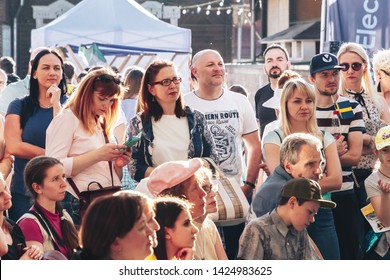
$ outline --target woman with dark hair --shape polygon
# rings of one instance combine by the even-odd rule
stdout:
[[[160,230],[157,233],[158,246],[154,250],[154,259],[159,260],[192,260],[194,256],[194,249],[196,237],[198,230],[196,226],[194,225],[190,211],[190,205],[183,200],[173,197],[164,197],[156,199],[155,203],[156,219],[160,226]]]
[[[137,66],[133,66],[127,71],[123,81],[124,85],[126,89],[121,103],[122,109],[126,115],[127,123],[134,117],[136,108],[137,100],[139,93],[143,76],[144,76],[145,70]]]
[[[11,208],[9,214],[10,218],[15,221],[28,210],[31,205],[30,196],[25,190],[23,180],[23,170],[29,159],[41,155],[45,155],[45,146],[46,130],[54,116],[58,114],[61,109],[62,104],[67,100],[66,93],[67,93],[66,80],[63,71],[63,61],[61,57],[55,50],[49,49],[42,49],[36,56],[32,63],[29,95],[11,102],[8,108],[5,124],[5,136],[6,148],[9,153],[15,157],[14,172],[11,183],[12,197],[14,207]]]
[[[144,210],[148,202],[145,197],[134,193],[121,192],[111,196],[102,197],[95,199],[87,210],[82,222],[80,233],[80,240],[82,244],[82,250],[77,252],[74,259],[91,260],[142,260],[153,253],[152,247],[153,243],[152,239],[155,231],[149,227]]]
[[[69,258],[73,255],[73,250],[79,247],[77,232],[74,226],[72,219],[66,211],[62,209],[60,202],[65,198],[66,182],[63,166],[59,160],[50,157],[40,156],[34,158],[28,162],[25,168],[24,175],[25,184],[34,199],[34,203],[28,212],[21,217],[18,223],[25,237],[27,246],[36,245],[45,252],[52,250],[60,251],[63,255]]]
[[[66,177],[71,177],[79,192],[88,191],[88,185],[93,181],[104,187],[121,185],[122,167],[130,161],[130,152],[126,150],[126,146],[117,144],[112,132],[117,120],[120,108],[120,98],[122,94],[122,89],[119,78],[109,69],[102,68],[88,73],[72,95],[72,98],[61,113],[55,118],[47,129],[46,146],[46,155],[59,159],[63,164]],[[80,225],[79,205],[77,192],[69,185],[64,202],[64,207],[72,217],[75,224]],[[96,184],[90,188],[96,189]],[[119,164],[121,160],[123,165]]]
[[[12,206],[11,196],[9,188],[6,184],[3,177],[0,172],[0,255],[2,260],[37,260],[42,259],[43,255],[43,250],[38,247],[39,246],[34,245],[27,247],[23,233],[19,227],[15,222],[11,220],[6,217],[4,212],[10,209]]]
[[[133,149],[133,162],[129,169],[130,173],[137,182],[150,174],[154,167],[166,162],[174,160],[185,160],[189,158],[200,157],[210,157],[218,164],[218,156],[212,136],[207,126],[204,115],[184,105],[180,87],[181,79],[178,75],[176,68],[172,62],[161,60],[153,62],[146,70],[142,83],[137,108],[137,116],[133,118],[130,122],[128,131],[129,137],[137,135],[142,131],[142,138]]]

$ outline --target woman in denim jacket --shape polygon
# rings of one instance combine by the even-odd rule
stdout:
[[[161,60],[153,62],[147,69],[142,83],[137,106],[137,115],[129,122],[128,133],[129,137],[137,135],[142,131],[142,138],[133,148],[132,156],[133,160],[129,169],[133,178],[137,181],[149,176],[150,172],[157,166],[165,162],[175,160],[183,160],[195,157],[210,157],[218,164],[218,156],[212,135],[207,126],[205,118],[203,114],[184,105],[180,88],[181,78],[177,76],[177,70],[172,62]]]

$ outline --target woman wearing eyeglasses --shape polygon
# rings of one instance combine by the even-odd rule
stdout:
[[[72,95],[72,98],[61,113],[54,119],[47,130],[46,145],[46,155],[59,159],[63,164],[66,177],[71,177],[79,192],[88,191],[88,185],[93,181],[98,182],[104,187],[121,185],[122,167],[116,164],[119,157],[126,165],[130,160],[131,155],[124,145],[117,144],[112,131],[116,123],[120,108],[119,100],[123,90],[115,73],[110,70],[103,68],[89,72]],[[64,207],[72,217],[75,224],[80,225],[79,203],[77,194],[73,187],[68,185],[67,193],[63,202]],[[96,183],[90,189],[96,189]]]
[[[212,136],[207,127],[204,115],[184,105],[180,87],[182,79],[178,76],[176,68],[172,62],[161,60],[153,62],[146,70],[142,83],[137,106],[137,115],[130,121],[128,131],[129,136],[135,136],[142,131],[142,136],[141,141],[134,146],[132,155],[133,161],[132,166],[129,166],[130,173],[137,182],[148,176],[155,167],[163,163],[174,160],[183,160],[196,157],[211,157],[215,162],[219,162]]]
[[[47,48],[43,48],[36,55],[31,65],[31,74],[29,91],[29,95],[11,102],[8,108],[6,117],[4,133],[7,152],[15,157],[14,168],[14,174],[12,178],[11,185],[12,202],[14,206],[9,210],[9,217],[16,222],[22,215],[28,211],[31,205],[31,197],[25,188],[23,180],[23,173],[25,166],[30,159],[36,156],[44,155],[45,151],[45,146],[46,130],[52,120],[59,112],[63,103],[67,101],[66,92],[67,94],[66,80],[63,71],[63,61],[60,55],[54,50]]]
[[[387,104],[390,108],[390,50],[381,50],[374,54],[372,62],[374,71],[377,91],[386,101]]]
[[[345,68],[341,70],[341,90],[343,95],[356,100],[362,107],[364,120],[366,128],[366,134],[363,134],[363,147],[362,156],[358,165],[353,170],[353,175],[355,183],[355,191],[361,208],[367,204],[367,196],[364,185],[364,180],[371,174],[377,159],[374,149],[374,138],[379,129],[390,123],[390,114],[384,99],[376,94],[370,75],[370,67],[369,58],[363,47],[356,43],[346,43],[341,46],[337,55],[339,64]]]

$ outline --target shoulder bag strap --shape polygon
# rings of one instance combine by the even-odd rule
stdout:
[[[80,200],[80,192],[72,178],[67,178],[67,180],[74,191],[79,198]]]
[[[101,123],[101,128],[102,126],[103,133],[105,140],[106,144],[110,143],[107,135],[105,131],[105,123],[103,123],[105,122]],[[112,185],[113,187],[114,185],[113,173],[112,166],[112,162],[110,161],[108,161],[109,168],[111,177]]]
[[[56,235],[58,235],[56,231],[55,232],[54,230],[55,234],[51,231],[48,225],[51,223],[47,223],[43,217],[40,214],[33,210],[30,210],[27,212],[33,215],[37,218],[39,222],[46,232],[50,237],[52,241],[53,245],[55,249],[56,250],[60,251],[58,244],[57,246],[57,241],[62,247],[63,243],[63,242],[61,238],[57,239],[53,236]]]

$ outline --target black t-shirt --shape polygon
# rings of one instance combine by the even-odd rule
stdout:
[[[274,109],[266,108],[268,107],[263,107],[263,104],[271,98],[274,94],[274,92],[269,83],[258,90],[255,95],[255,99],[256,117],[259,120],[260,124],[260,137],[262,137],[266,125],[271,122],[277,119]]]
[[[25,238],[21,230],[17,224],[8,218],[7,220],[13,227],[13,229],[11,233],[10,232],[12,239],[13,243],[12,245],[8,245],[8,253],[0,258],[3,260],[19,260],[21,256],[22,256],[24,252],[19,250],[17,245],[21,243],[21,248],[22,248],[26,247]]]

